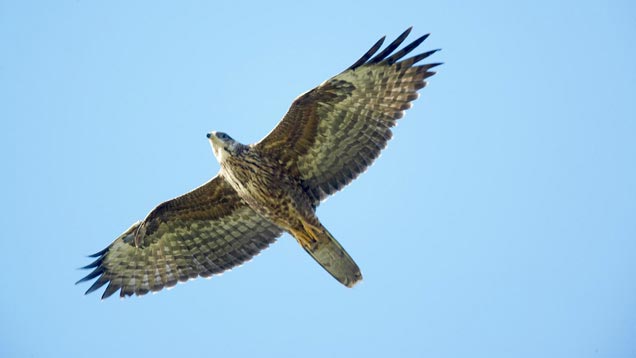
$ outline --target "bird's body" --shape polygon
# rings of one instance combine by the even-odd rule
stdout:
[[[314,215],[311,200],[301,187],[301,183],[291,175],[287,171],[279,162],[263,155],[254,147],[244,146],[244,149],[234,154],[221,157],[219,161],[221,168],[220,174],[252,209],[262,216],[279,226],[287,229],[298,228],[300,224],[299,220],[291,219],[299,216],[308,218]],[[276,206],[267,204],[276,201]]]
[[[323,226],[316,215],[314,203],[304,189],[300,180],[278,161],[261,152],[259,146],[248,146],[237,143],[225,134],[221,136],[213,132],[207,136],[211,141],[214,152],[221,167],[220,175],[226,180],[243,200],[258,214],[292,235],[311,256],[333,276],[347,286],[352,286],[363,277],[357,265],[335,239]]]
[[[320,202],[352,181],[376,159],[392,135],[391,129],[418,95],[417,91],[426,85],[425,79],[435,74],[430,69],[440,64],[415,65],[436,51],[430,51],[402,60],[429,35],[422,36],[400,50],[396,51],[409,33],[409,29],[376,55],[383,42],[384,37],[345,71],[298,97],[280,123],[260,142],[250,145],[240,144],[225,133],[213,132],[208,134],[215,155],[221,166],[219,174],[197,189],[161,204],[151,211],[144,220],[134,224],[105,249],[95,254],[96,260],[85,267],[95,269],[79,282],[97,278],[87,293],[108,284],[102,298],[108,297],[119,290],[122,297],[156,291],[199,276],[207,277],[222,272],[248,260],[270,244],[284,232],[289,232],[320,265],[345,286],[351,287],[362,278],[359,267],[317,218],[316,209]]]

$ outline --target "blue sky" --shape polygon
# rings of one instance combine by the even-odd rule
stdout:
[[[248,4],[200,1],[168,2],[0,1],[0,114],[4,201],[0,217],[4,231],[0,244],[0,357],[226,356],[507,357],[632,357],[636,355],[636,185],[636,8],[629,1],[497,1],[463,2],[387,1]],[[396,129],[394,139],[370,171],[319,207],[319,218],[361,266],[365,280],[353,289],[345,289],[329,276],[287,235],[246,265],[209,280],[200,279],[154,295],[101,301],[98,294],[82,296],[88,285],[73,285],[85,273],[76,269],[90,261],[83,256],[98,251],[157,204],[202,184],[219,170],[204,133],[218,129],[245,143],[257,141],[272,129],[295,97],[349,66],[383,34],[393,38],[412,24],[415,36],[432,32],[421,50],[444,48],[431,59],[446,62]]]

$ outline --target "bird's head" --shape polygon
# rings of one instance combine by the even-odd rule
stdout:
[[[209,139],[215,156],[220,163],[228,156],[232,156],[237,154],[241,144],[237,142],[227,134],[222,132],[216,132],[214,131],[207,134],[207,138]]]

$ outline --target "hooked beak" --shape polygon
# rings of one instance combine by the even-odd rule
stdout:
[[[214,132],[207,133],[206,137],[209,139],[209,142],[216,156],[217,152],[217,149],[223,145],[216,135],[217,132],[216,131],[212,131]]]
[[[220,145],[222,144],[220,139],[217,136],[217,132],[215,131],[211,131],[213,132],[207,133],[206,137],[209,139],[211,145],[215,146],[216,145]]]

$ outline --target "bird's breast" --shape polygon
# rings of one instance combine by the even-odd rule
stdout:
[[[276,161],[252,155],[241,158],[232,158],[222,163],[222,174],[243,200],[253,209],[261,215],[282,227],[294,216],[301,212],[307,215],[313,214],[313,207],[308,196],[302,188],[298,179],[293,177],[284,170]]]

